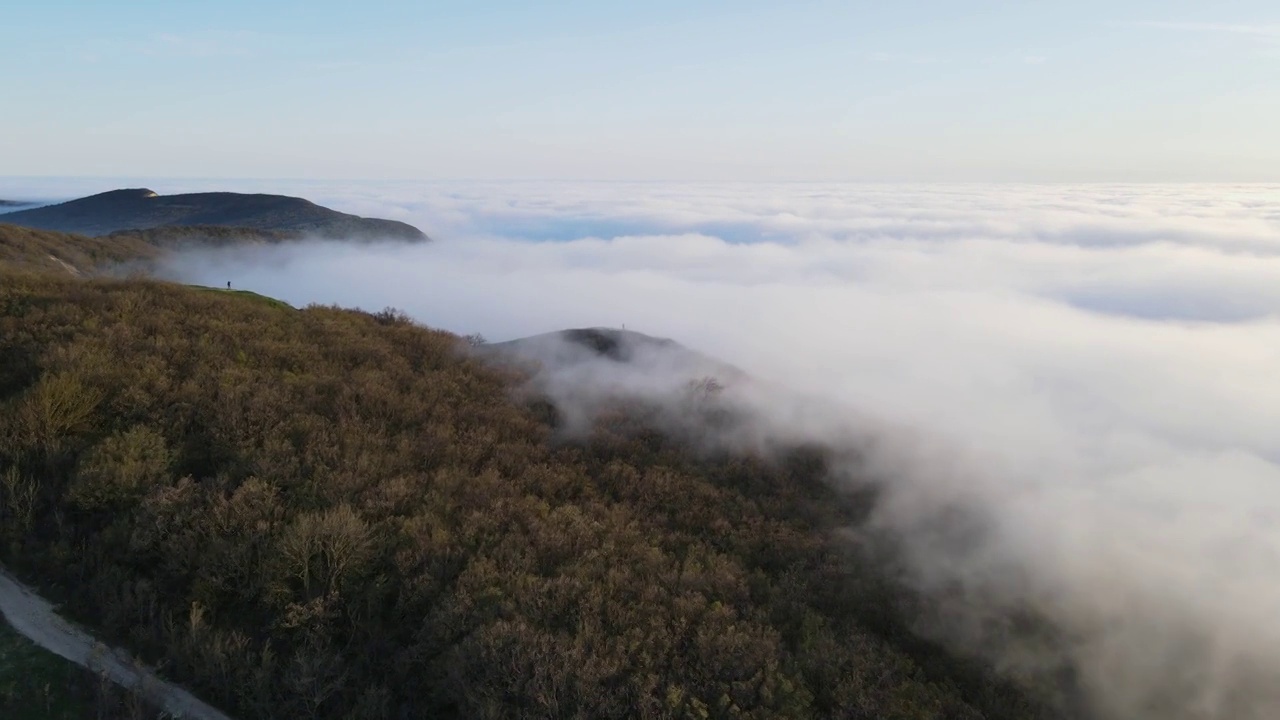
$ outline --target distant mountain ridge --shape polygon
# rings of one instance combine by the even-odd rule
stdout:
[[[250,230],[295,233],[304,236],[338,239],[426,241],[428,237],[419,229],[399,221],[361,217],[329,209],[301,198],[280,195],[221,192],[197,193],[163,196],[145,187],[110,191],[58,204],[0,214],[0,222],[38,229],[100,236],[127,230],[149,230],[157,228],[201,226],[236,227]]]

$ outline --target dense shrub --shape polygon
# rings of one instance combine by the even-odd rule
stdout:
[[[0,223],[0,265],[8,270],[39,271],[77,276],[89,274],[109,266],[133,263],[141,266],[159,255],[159,246],[149,242],[152,238],[140,235],[124,234],[114,237],[98,238],[39,230]]]

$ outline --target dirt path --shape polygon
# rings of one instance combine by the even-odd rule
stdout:
[[[231,720],[228,716],[201,701],[186,691],[161,679],[149,669],[134,662],[122,651],[107,647],[56,614],[50,604],[0,568],[0,612],[15,630],[41,647],[83,667],[105,676],[113,682],[135,693],[173,717],[200,720]]]

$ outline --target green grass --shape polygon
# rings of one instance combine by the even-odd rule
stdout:
[[[91,717],[95,714],[91,703],[86,698],[87,684],[94,682],[93,677],[76,665],[38,647],[17,633],[6,623],[0,620],[0,716],[9,720],[55,720],[63,718],[70,720]]]
[[[292,310],[294,307],[278,299],[245,290],[228,290],[224,288],[201,286],[193,285],[192,288],[202,291],[228,295],[246,299],[250,301],[256,302],[273,307]]]

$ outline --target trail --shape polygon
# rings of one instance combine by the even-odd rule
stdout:
[[[108,647],[55,613],[51,605],[0,567],[0,613],[17,632],[43,648],[107,678],[118,685],[135,693],[170,716],[195,720],[232,720],[227,715],[201,701],[183,689],[160,678],[151,670],[133,661],[124,651]]]

